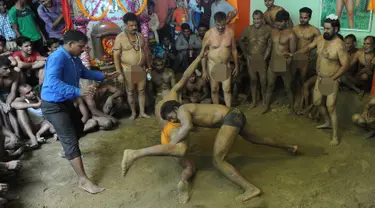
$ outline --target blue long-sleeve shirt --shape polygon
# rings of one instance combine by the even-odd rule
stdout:
[[[79,57],[72,57],[63,47],[59,47],[58,49],[49,56],[46,62],[44,76],[43,87],[42,85],[41,96],[42,100],[49,102],[62,102],[73,99],[82,95],[79,86],[79,82],[80,78],[89,79],[98,81],[102,81],[104,78],[104,73],[88,70],[83,64]]]

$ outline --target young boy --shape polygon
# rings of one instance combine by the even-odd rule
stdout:
[[[32,86],[35,86],[42,83],[43,81],[43,76],[44,66],[46,61],[46,57],[41,56],[38,52],[34,51],[33,52],[32,43],[30,39],[25,37],[19,37],[16,41],[18,46],[20,50],[13,53],[13,57],[17,60],[18,66],[23,72],[26,72],[26,83]]]
[[[61,41],[59,39],[55,38],[51,38],[47,39],[47,41],[48,55],[49,55],[56,50],[57,50],[57,49],[60,45]]]

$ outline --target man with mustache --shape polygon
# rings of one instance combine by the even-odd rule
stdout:
[[[324,22],[324,32],[323,36],[320,36],[310,44],[296,53],[306,53],[317,47],[317,72],[318,78],[316,81],[313,96],[313,104],[320,107],[320,113],[324,116],[325,122],[323,125],[317,126],[318,129],[329,128],[333,129],[332,139],[330,145],[339,145],[338,130],[338,125],[336,109],[336,101],[339,88],[339,79],[344,72],[349,69],[349,55],[345,47],[345,43],[340,38],[338,33],[340,29],[340,22],[337,16],[333,15],[328,15]],[[324,96],[326,98],[326,102],[322,104]]]
[[[127,93],[128,101],[130,107],[133,115],[129,118],[133,121],[136,117],[136,110],[135,101],[136,89],[138,92],[138,97],[140,112],[140,117],[147,118],[151,117],[145,113],[145,98],[146,78],[142,81],[136,84],[131,82],[131,77],[126,77],[126,70],[132,70],[133,67],[141,67],[146,71],[151,69],[151,64],[148,59],[149,56],[146,47],[144,39],[142,34],[138,32],[137,16],[133,13],[126,13],[123,18],[125,25],[125,30],[116,37],[114,48],[114,60],[116,71],[120,73],[119,81],[125,84]]]

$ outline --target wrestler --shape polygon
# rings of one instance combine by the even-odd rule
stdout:
[[[211,71],[216,64],[224,64],[228,65],[231,57],[233,58],[235,64],[235,68],[232,73],[235,77],[239,72],[237,50],[236,45],[235,34],[233,30],[227,26],[226,22],[227,18],[224,12],[218,12],[214,15],[215,23],[215,28],[210,29],[206,34],[203,41],[203,45],[210,45],[210,49],[208,53],[208,58],[202,59],[202,77],[207,80],[210,80],[211,92],[211,97],[214,104],[219,104],[219,82],[215,80],[211,77]],[[224,96],[226,106],[230,107],[232,98],[231,93],[231,80],[230,76],[227,80],[223,81],[222,85]]]
[[[145,68],[146,64],[149,71],[151,68],[151,64],[148,59],[149,56],[146,47],[144,39],[142,34],[138,32],[137,17],[134,13],[126,13],[123,18],[125,25],[125,30],[116,37],[114,48],[114,61],[116,70],[121,74],[119,78],[119,82],[125,83],[127,94],[128,102],[132,112],[130,119],[134,120],[136,117],[135,95],[136,95],[138,91],[138,97],[140,112],[139,116],[145,118],[151,117],[145,113],[145,97],[146,79],[138,84],[133,84],[131,81],[131,77],[126,77],[125,70],[131,70],[132,67],[137,66]]]
[[[41,136],[48,131],[51,135],[52,133],[56,139],[57,136],[55,130],[53,127],[44,117],[40,107],[42,102],[40,98],[36,96],[36,95],[31,86],[27,84],[22,84],[19,88],[20,97],[18,97],[12,102],[11,107],[16,110],[19,123],[21,128],[24,132],[30,139],[31,143],[30,147],[34,149],[38,148],[39,143],[44,143],[47,141]]]
[[[250,109],[256,107],[257,103],[258,81],[258,76],[259,74],[263,104],[265,106],[265,102],[267,83],[267,76],[266,61],[269,59],[272,47],[271,33],[271,29],[268,25],[264,24],[264,18],[263,13],[259,10],[255,10],[253,13],[253,25],[246,27],[243,32],[240,39],[240,46],[247,60],[248,70],[249,75],[251,80],[250,84],[250,88],[252,99],[252,104],[250,105]],[[252,59],[256,55],[261,55],[262,59],[258,60]],[[259,68],[258,62],[263,62],[263,68]]]
[[[210,104],[212,101],[210,97],[208,96],[210,95],[209,88],[207,82],[200,77],[195,73],[192,73],[184,89],[183,96],[184,103],[201,103]]]
[[[160,58],[155,58],[154,63],[154,69],[152,72],[152,76],[151,81],[152,85],[152,89],[156,91],[156,100],[161,100],[170,90],[176,83],[176,79],[175,74],[173,70],[165,67],[164,62],[164,60]]]
[[[338,130],[338,125],[336,109],[336,101],[339,88],[339,79],[344,72],[349,69],[349,55],[345,48],[345,44],[338,35],[340,28],[340,22],[336,15],[328,15],[324,22],[324,35],[319,37],[306,47],[296,52],[296,54],[301,53],[305,53],[317,47],[317,53],[318,57],[317,62],[317,72],[318,78],[316,81],[313,96],[313,104],[320,107],[320,113],[324,116],[325,122],[323,125],[317,126],[318,129],[327,128],[333,128],[332,141],[331,139],[330,145],[339,145]],[[324,96],[326,99],[326,103],[322,104]],[[326,88],[325,92],[322,91],[323,88]]]
[[[272,40],[272,49],[271,62],[272,62],[276,62],[277,56],[282,57],[289,53],[294,53],[297,48],[297,39],[292,29],[287,29],[287,22],[289,18],[289,14],[286,10],[282,10],[277,13],[275,22],[276,28],[272,30],[271,36]],[[272,65],[271,63],[269,69],[267,73],[267,92],[265,97],[266,103],[265,109],[262,113],[264,114],[270,110],[271,98],[274,90],[277,77],[281,76],[284,84],[284,88],[287,93],[288,98],[291,111],[292,115],[295,113],[294,108],[294,100],[293,93],[291,88],[293,79],[292,78],[292,71],[290,66],[292,58],[289,57],[282,63],[287,65],[279,67],[286,67],[286,72],[277,72],[277,64]]]
[[[276,28],[275,22],[276,20],[276,15],[279,11],[284,10],[286,10],[282,7],[274,4],[274,1],[276,0],[264,0],[265,4],[265,5],[267,8],[266,12],[264,12],[264,18],[266,23],[273,28]],[[293,28],[293,23],[291,19],[289,18],[287,21],[287,28]]]
[[[82,97],[78,97],[72,102],[74,102],[74,106],[78,109],[82,115],[82,116],[81,120],[84,125],[83,132],[86,133],[91,132],[98,127],[98,122],[92,118],[92,117],[89,110],[86,105]]]
[[[20,132],[16,116],[12,110],[11,104],[14,100],[16,98],[18,85],[19,81],[19,73],[15,72],[12,68],[11,63],[7,56],[0,56],[0,102],[1,112],[5,125],[7,129],[13,129],[13,130],[17,137],[20,137]],[[9,118],[9,123],[8,121]]]
[[[362,113],[360,114],[354,114],[352,117],[352,121],[356,124],[365,129],[369,131],[367,135],[366,134],[365,139],[367,139],[371,138],[375,136],[375,120],[373,108],[375,105],[375,97],[372,97],[368,103],[365,106]]]
[[[364,44],[363,49],[358,50],[354,55],[352,59],[351,58],[350,66],[356,65],[358,62],[362,69],[358,70],[358,71],[354,76],[355,80],[353,80],[353,77],[350,77],[355,83],[363,85],[371,80],[373,76],[375,63],[375,37],[373,36],[366,36],[364,40]]]
[[[211,104],[188,104],[182,105],[176,101],[167,101],[162,105],[160,112],[162,118],[170,122],[182,124],[176,135],[171,138],[170,145],[159,145],[139,150],[125,150],[122,165],[124,175],[134,161],[142,157],[151,155],[166,156],[174,156],[179,157],[185,155],[187,149],[177,148],[173,145],[180,144],[181,141],[185,141],[187,136],[194,126],[219,129],[214,146],[213,164],[218,169],[229,179],[245,190],[244,193],[237,197],[237,200],[244,202],[260,194],[260,190],[250,183],[230,164],[226,160],[227,155],[235,141],[237,136],[240,135],[250,143],[280,148],[295,154],[299,147],[295,145],[286,145],[268,138],[264,139],[259,139],[246,128],[246,117],[240,110],[235,108],[231,109],[223,105]]]

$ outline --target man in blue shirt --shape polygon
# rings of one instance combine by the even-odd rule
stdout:
[[[92,194],[99,193],[105,190],[93,184],[86,175],[83,165],[78,140],[80,135],[83,131],[84,126],[81,120],[79,112],[74,106],[73,99],[82,96],[93,96],[95,89],[91,86],[80,89],[79,84],[80,78],[102,81],[105,79],[110,79],[118,76],[118,72],[106,73],[88,70],[83,64],[79,57],[88,41],[86,35],[79,31],[75,30],[70,30],[64,34],[64,45],[58,49],[49,56],[45,66],[44,81],[41,94],[42,102],[41,108],[44,116],[54,127],[65,152],[65,158],[69,160],[79,179],[79,187]]]

